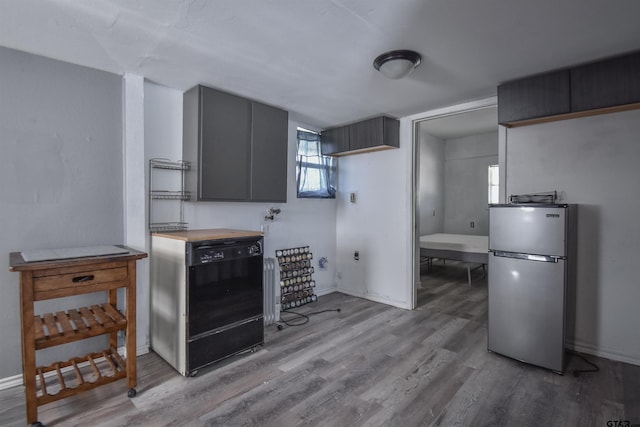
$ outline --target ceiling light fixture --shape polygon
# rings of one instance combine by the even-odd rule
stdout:
[[[390,79],[399,79],[406,76],[411,73],[414,69],[418,67],[421,62],[421,57],[417,52],[409,50],[395,50],[393,51],[385,52],[376,58],[373,63],[374,68]]]

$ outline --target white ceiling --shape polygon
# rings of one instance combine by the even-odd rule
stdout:
[[[493,95],[499,83],[515,78],[640,49],[640,0],[631,0],[1,0],[0,5],[0,45],[120,74],[133,73],[170,88],[184,90],[201,83],[284,108],[306,123],[321,128],[383,114],[399,117]],[[414,49],[423,56],[422,66],[403,80],[388,80],[372,68],[372,61],[378,54],[391,49]]]

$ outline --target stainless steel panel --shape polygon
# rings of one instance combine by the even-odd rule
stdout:
[[[489,249],[494,250],[545,255],[566,256],[566,227],[567,209],[559,207],[538,207],[520,206],[516,207],[492,206],[489,211]]]
[[[488,346],[489,350],[535,365],[561,372],[564,366],[564,318],[565,296],[565,260],[559,260],[555,263],[531,261],[514,258],[501,257],[489,254],[488,295]]]

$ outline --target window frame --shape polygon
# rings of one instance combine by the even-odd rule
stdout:
[[[296,142],[296,197],[302,199],[335,199],[336,191],[335,178],[336,170],[334,164],[334,158],[330,156],[324,156],[321,152],[321,133],[309,130],[301,127],[297,127]],[[317,170],[321,174],[325,173],[324,180],[320,177],[320,180],[326,182],[326,187],[322,187],[322,182],[320,184],[320,188],[307,190],[302,190],[300,180],[303,174],[303,170]],[[306,140],[301,138],[301,134],[307,133],[316,136],[316,143],[317,155],[310,156],[300,154],[300,141],[312,141],[309,139]],[[318,159],[318,162],[303,161],[302,157]]]

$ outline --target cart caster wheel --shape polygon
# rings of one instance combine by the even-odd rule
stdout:
[[[129,398],[132,398],[136,396],[137,392],[135,388],[130,388],[132,389],[129,389],[127,394]]]

